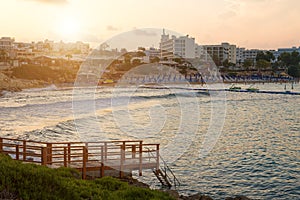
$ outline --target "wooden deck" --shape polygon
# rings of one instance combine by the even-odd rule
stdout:
[[[82,173],[82,178],[86,179],[88,172],[99,172],[99,176],[102,178],[107,170],[111,170],[118,171],[120,177],[124,176],[124,172],[131,172],[134,170],[138,170],[141,177],[143,169],[159,169],[159,144],[144,144],[142,140],[130,141],[107,141],[83,143],[81,142],[59,142],[55,143],[41,142],[4,138],[0,138],[0,153],[9,154],[13,159],[28,163],[34,163],[47,166],[52,168],[63,167],[61,166],[74,168],[78,170]]]

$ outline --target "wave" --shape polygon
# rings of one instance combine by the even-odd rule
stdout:
[[[194,97],[205,96],[209,95],[209,93],[201,91],[196,91],[198,92],[179,92],[166,94],[158,95],[153,95],[141,96],[143,95],[136,96],[133,98],[144,99],[159,99],[166,98],[183,97]]]
[[[46,107],[51,107],[56,108],[65,106],[70,105],[73,103],[77,103],[80,105],[86,105],[86,103],[92,103],[94,102],[101,107],[105,106],[106,107],[109,102],[113,99],[128,99],[128,98],[140,100],[144,99],[145,100],[160,99],[167,98],[167,99],[171,98],[182,97],[191,98],[195,97],[206,96],[210,94],[204,91],[197,91],[187,92],[183,91],[181,92],[172,92],[165,94],[148,94],[146,95],[134,94],[130,96],[128,95],[122,95],[112,96],[100,97],[93,99],[86,98],[80,99],[73,99],[61,101],[54,99],[51,101],[47,100],[48,102],[43,101],[37,102],[29,102],[31,101],[25,102],[17,101],[13,102],[9,101],[10,102],[0,102],[0,108],[3,109],[23,109],[29,107],[36,107],[38,108],[48,106]]]
[[[36,88],[24,89],[23,91],[27,92],[31,92],[44,91],[49,91],[58,90],[58,89],[55,84],[52,84],[45,87],[41,88]]]

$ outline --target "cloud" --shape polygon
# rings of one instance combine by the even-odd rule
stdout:
[[[68,2],[68,0],[25,0],[28,1],[33,1],[41,3],[52,4],[61,4],[62,5],[63,4],[67,4]]]
[[[223,11],[223,12],[218,15],[218,17],[225,20],[235,17],[240,13],[240,9],[241,5],[239,2],[239,0],[227,0],[225,1],[226,3],[225,7]]]
[[[106,30],[111,31],[116,31],[120,29],[111,25],[108,25],[106,28]]]
[[[219,15],[219,17],[223,19],[227,19],[237,16],[237,13],[233,11],[227,11],[229,12],[225,12]]]
[[[150,37],[154,36],[157,36],[157,33],[150,31],[138,29],[135,29],[134,32],[134,34],[141,36],[152,36]]]

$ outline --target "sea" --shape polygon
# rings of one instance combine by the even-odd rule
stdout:
[[[300,199],[300,95],[257,93],[245,93],[215,90],[215,88],[229,88],[231,84],[203,85],[164,85],[157,87],[141,87],[131,86],[123,87],[58,88],[53,85],[46,88],[24,90],[20,92],[4,92],[0,99],[0,137],[5,137],[41,141],[82,141],[136,139],[141,139],[149,143],[160,143],[160,150],[162,158],[181,183],[176,189],[180,194],[189,195],[197,193],[208,195],[215,199],[221,199],[238,195],[242,195],[255,199]],[[268,91],[281,91],[289,90],[295,92],[300,92],[300,84],[263,83],[254,85],[261,90]],[[134,173],[137,178],[155,188],[159,188],[159,183],[151,171],[145,171],[141,177]],[[237,84],[244,89],[250,85]]]

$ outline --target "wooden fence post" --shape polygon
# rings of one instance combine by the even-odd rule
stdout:
[[[136,158],[136,145],[132,145],[132,157],[133,159]]]
[[[67,147],[64,147],[64,167],[67,167]]]
[[[86,161],[90,160],[89,159],[88,150],[88,143],[85,143],[86,151]]]
[[[86,166],[87,162],[86,164],[87,160],[87,149],[84,145],[83,150],[83,160],[82,175],[82,179],[86,179]]]
[[[52,143],[47,143],[47,163],[52,165]]]
[[[120,155],[120,177],[121,179],[124,175],[124,172],[123,165],[125,161],[125,143],[124,141],[120,148],[120,152],[121,150]]]
[[[100,177],[103,177],[104,175],[104,148],[105,147],[101,146],[101,166],[100,173]]]
[[[4,152],[3,151],[3,138],[0,138],[0,153]]]
[[[159,149],[159,144],[156,144],[156,163],[157,161],[156,166],[156,170],[159,170],[160,154]]]
[[[43,165],[47,165],[48,158],[47,154],[48,148],[46,147],[42,147],[41,150],[41,162],[42,160],[41,164]]]
[[[25,162],[26,158],[26,156],[27,152],[26,154],[27,149],[26,145],[26,141],[24,139],[23,144],[23,159]]]
[[[70,166],[71,160],[71,143],[68,143],[68,163]]]
[[[106,157],[104,157],[106,162],[107,158],[107,142],[105,142],[104,145],[104,156]]]
[[[143,154],[142,147],[142,141],[140,141],[139,148],[139,176],[142,176],[142,152]]]
[[[16,160],[19,160],[19,145],[16,145]]]

